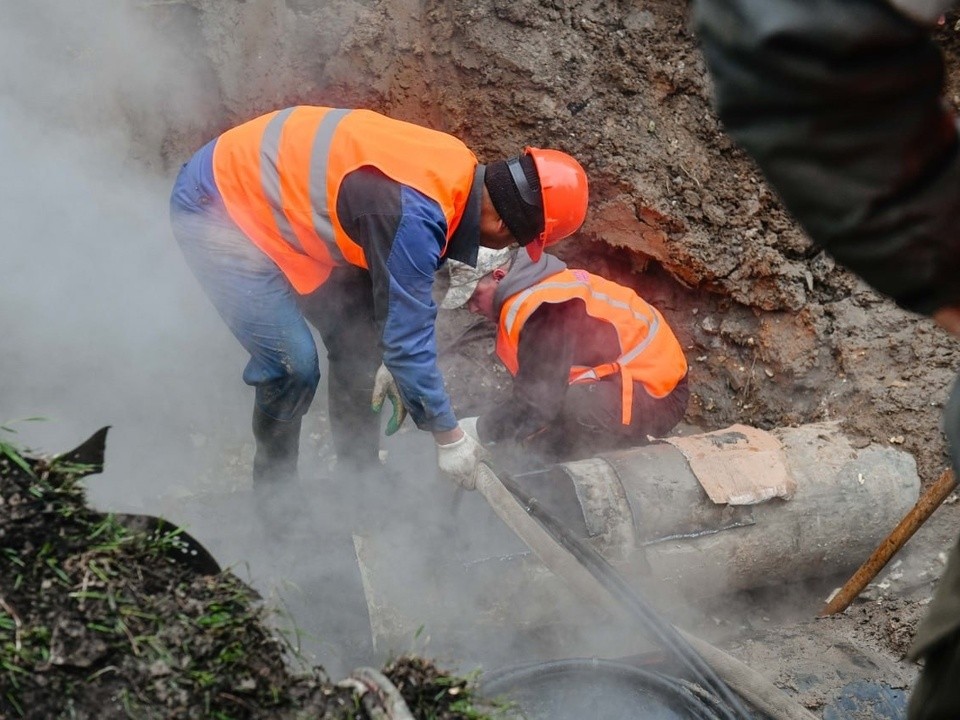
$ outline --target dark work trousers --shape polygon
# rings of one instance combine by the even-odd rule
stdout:
[[[299,304],[305,317],[319,332],[327,351],[329,377],[328,382],[329,416],[335,449],[342,469],[363,471],[379,466],[379,417],[371,408],[374,378],[381,361],[378,332],[374,317],[372,282],[368,271],[354,266],[342,266],[334,269],[326,282],[314,292],[299,299]]]
[[[960,717],[960,542],[952,548],[943,576],[938,583],[934,597],[925,616],[918,627],[910,655],[914,659],[922,659],[924,666],[917,684],[911,694],[908,712],[908,720],[954,720]],[[950,449],[954,473],[960,472],[960,380],[956,380],[944,413],[944,428]]]
[[[631,422],[628,426],[622,423],[622,394],[619,376],[597,382],[571,385],[567,391],[562,412],[555,422],[522,443],[549,461],[564,461],[586,457],[596,453],[648,443],[647,436],[664,437],[684,416],[690,398],[687,378],[682,379],[670,394],[662,398],[653,398],[639,383],[634,387]]]

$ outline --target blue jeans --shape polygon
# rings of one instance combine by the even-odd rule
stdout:
[[[215,145],[214,141],[202,148],[181,168],[172,191],[170,204],[172,230],[189,266],[220,315],[250,356],[243,374],[243,382],[256,388],[256,405],[267,417],[284,422],[296,420],[305,414],[314,396],[320,377],[317,348],[298,305],[298,296],[277,265],[248,239],[229,217],[215,182],[212,159]]]
[[[274,419],[286,422],[305,415],[314,396],[320,377],[316,344],[300,310],[297,295],[276,264],[252,243],[229,219],[214,208],[205,213],[190,213],[174,208],[171,217],[174,234],[189,266],[224,321],[251,357],[243,373],[243,382],[256,388],[256,403],[260,410]]]
[[[334,444],[339,458],[360,466],[377,463],[379,443],[379,418],[370,409],[374,377],[381,358],[378,331],[374,319],[372,283],[368,272],[355,266],[335,267],[327,281],[310,295],[299,295],[273,261],[251,242],[231,220],[209,176],[209,159],[198,153],[179,173],[171,199],[172,230],[191,269],[226,324],[251,356],[242,376],[245,383],[256,388],[256,404],[260,411],[276,421],[287,422],[301,418],[311,405],[320,377],[317,349],[307,321],[319,330],[329,361],[329,413]]]

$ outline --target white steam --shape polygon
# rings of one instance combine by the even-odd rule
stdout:
[[[188,272],[170,232],[166,209],[176,158],[163,158],[176,127],[179,133],[199,133],[211,120],[217,88],[201,87],[202,68],[191,68],[178,44],[154,27],[163,16],[145,3],[100,1],[82,2],[0,2],[0,61],[5,69],[0,81],[0,222],[3,235],[0,262],[0,423],[40,415],[46,422],[14,424],[18,441],[49,454],[67,450],[103,425],[112,424],[105,475],[90,481],[92,499],[109,498],[134,506],[189,467],[192,431],[236,424],[223,413],[235,411],[243,390],[230,383],[242,367],[243,356]]]
[[[425,636],[383,651],[440,650],[444,661],[472,663],[486,656],[530,658],[539,651],[513,637],[511,609],[464,578],[475,568],[489,568],[501,554],[516,552],[516,539],[471,496],[457,509],[452,486],[437,478],[430,435],[410,430],[386,442],[395,476],[323,480],[320,460],[300,460],[311,507],[289,518],[279,540],[260,536],[248,500],[201,494],[201,490],[226,491],[224,477],[249,476],[253,391],[240,381],[246,355],[214,311],[186,266],[168,226],[168,198],[177,167],[197,148],[235,120],[228,111],[248,116],[300,100],[291,93],[313,89],[324,52],[298,38],[307,61],[271,64],[269,54],[300,21],[278,2],[236,4],[243,31],[232,35],[225,23],[201,30],[193,4],[142,0],[0,0],[0,293],[0,424],[40,415],[46,422],[13,424],[19,443],[50,454],[70,449],[103,425],[111,425],[105,473],[88,480],[91,500],[100,507],[168,515],[206,543],[216,555],[265,591],[280,572],[297,624],[310,630],[320,659],[342,673],[358,660],[332,647],[334,640],[363,634],[368,617],[352,554],[352,531],[376,536],[391,549],[391,573],[423,611],[411,619],[425,623]],[[550,631],[568,635],[558,601],[555,608],[523,608],[523,617],[548,616]],[[304,431],[305,447],[324,411],[325,392],[321,386]],[[333,48],[344,33],[336,24],[313,21],[331,35],[315,41]],[[214,63],[205,56],[204,40],[224,42]],[[543,633],[539,640],[554,652],[559,646]],[[390,47],[378,48],[389,66]]]

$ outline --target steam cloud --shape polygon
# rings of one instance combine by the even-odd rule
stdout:
[[[166,203],[177,157],[164,157],[173,140],[172,127],[186,133],[212,121],[210,94],[180,48],[156,28],[158,16],[147,4],[98,0],[81,3],[46,0],[24,3],[13,0],[0,3],[0,60],[6,70],[0,78],[0,136],[4,160],[0,167],[0,224],[4,231],[0,296],[0,422],[41,415],[46,422],[16,424],[18,440],[35,449],[53,453],[67,450],[102,425],[112,425],[105,474],[90,483],[91,497],[137,506],[146,491],[187,472],[193,449],[189,434],[202,427],[209,433],[237,425],[231,420],[243,390],[230,385],[244,358],[190,276],[169,231]]]
[[[176,170],[192,151],[229,123],[218,84],[202,54],[194,4],[103,0],[0,0],[0,62],[6,70],[0,78],[0,228],[0,423],[41,415],[46,422],[14,424],[20,444],[49,453],[66,451],[103,425],[111,425],[105,474],[88,480],[92,503],[106,509],[168,515],[208,545],[220,559],[264,590],[284,572],[282,592],[298,624],[312,634],[313,647],[334,674],[358,659],[331,649],[331,639],[364,632],[367,616],[352,551],[351,532],[364,533],[391,547],[389,573],[415,606],[438,607],[465,634],[445,646],[429,613],[422,618],[450,662],[526,656],[535,650],[514,646],[509,627],[483,637],[470,632],[498,600],[459,580],[469,571],[456,557],[490,558],[490,566],[519,549],[475,494],[454,511],[453,489],[435,476],[432,442],[427,434],[407,431],[387,441],[392,477],[323,479],[321,462],[302,461],[310,512],[289,515],[280,544],[250,532],[250,506],[243,510],[200,494],[201,489],[223,490],[224,463],[249,451],[252,391],[239,380],[246,356],[214,311],[180,255],[169,229],[166,204]],[[558,607],[542,609],[564,633]],[[325,392],[321,387],[310,416],[321,413]],[[250,10],[270,21],[269,2]],[[188,497],[179,504],[165,505],[163,499],[179,493]],[[248,115],[271,108],[248,106]]]

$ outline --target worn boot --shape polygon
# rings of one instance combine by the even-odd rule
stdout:
[[[359,383],[353,378],[344,378],[345,372],[331,365],[328,392],[331,433],[337,460],[337,475],[344,475],[372,473],[382,469],[379,457],[380,416],[374,413],[370,407],[373,388],[373,383]]]
[[[283,483],[287,484],[296,481],[301,421],[299,417],[290,421],[279,421],[263,413],[259,408],[255,406],[253,416],[253,432],[256,442],[256,449],[253,464],[253,475],[254,487]]]
[[[274,541],[284,543],[290,541],[307,505],[304,500],[297,472],[301,418],[286,422],[275,420],[255,407],[253,417],[253,430],[256,441],[256,448],[253,465],[253,490],[254,508],[263,525],[268,537]]]

